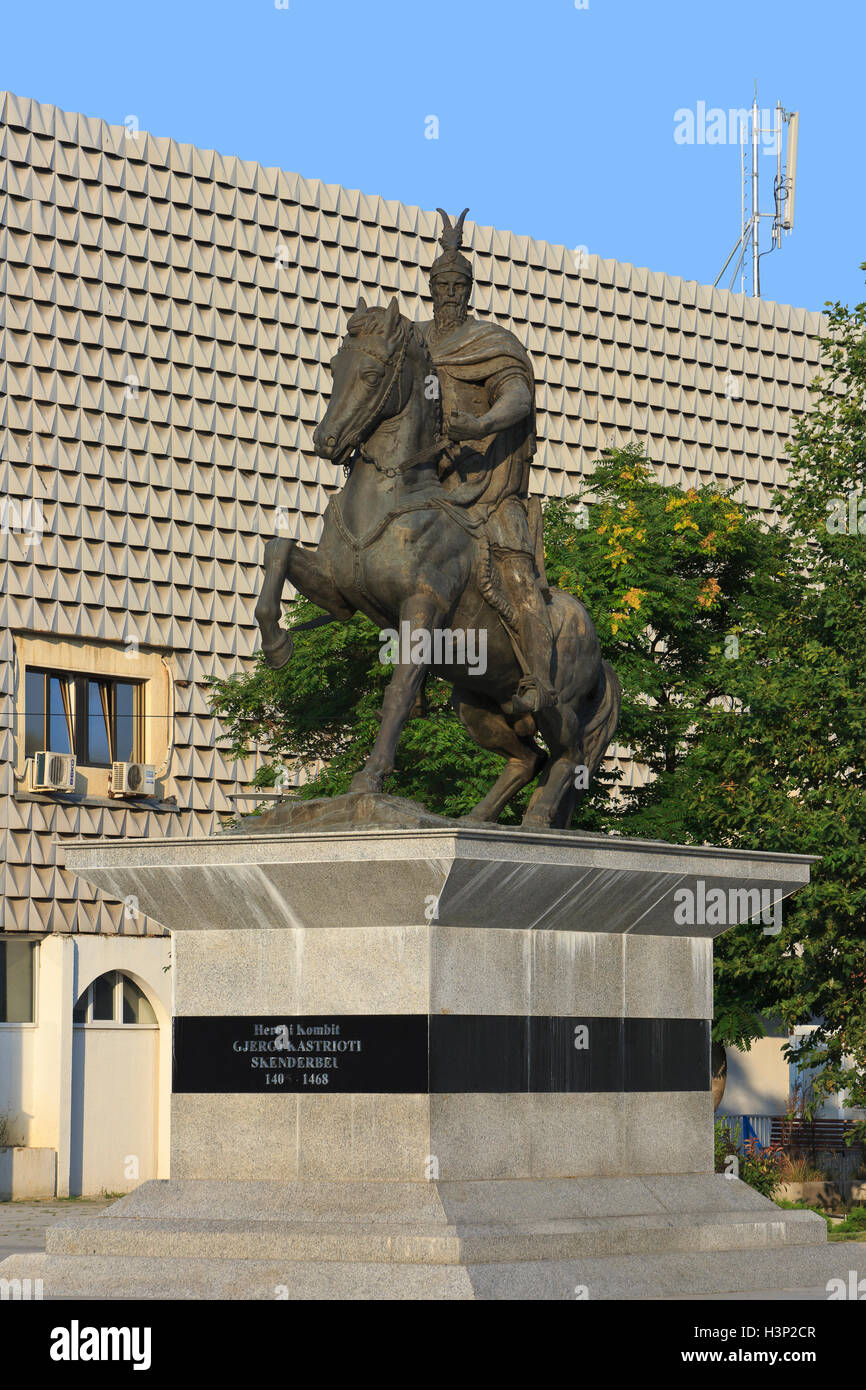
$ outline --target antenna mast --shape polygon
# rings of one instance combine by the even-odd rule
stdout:
[[[751,172],[752,218],[751,242],[752,246],[752,293],[754,297],[760,298],[759,234],[760,229],[758,169],[760,130],[757,100],[757,83],[755,83],[751,120],[751,153],[752,165]]]
[[[797,112],[786,112],[779,101],[774,112],[765,114],[774,116],[773,125],[761,126],[756,83],[751,111],[742,113],[739,125],[741,156],[740,218],[741,226],[739,237],[714,283],[714,287],[718,286],[731,262],[735,262],[728,288],[732,289],[739,272],[741,292],[745,292],[745,268],[747,253],[751,248],[751,295],[761,298],[760,273],[760,257],[781,248],[783,229],[787,234],[793,229],[799,116]],[[777,164],[774,186],[774,212],[760,212],[759,183],[759,163],[761,135],[773,135]],[[760,252],[760,218],[772,218],[771,248],[766,252]],[[787,146],[784,167],[782,156],[782,125],[787,125]],[[746,179],[747,148],[750,148],[751,169]],[[751,207],[746,207],[746,185],[749,185]]]

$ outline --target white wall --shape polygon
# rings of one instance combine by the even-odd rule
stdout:
[[[789,1095],[789,1066],[781,1054],[785,1038],[765,1037],[754,1042],[748,1053],[732,1047],[727,1048],[727,1083],[717,1116],[748,1114],[779,1115],[786,1111]]]
[[[68,1196],[72,1139],[73,1009],[80,995],[95,978],[112,969],[129,975],[145,993],[154,1010],[159,1027],[158,1042],[153,1036],[156,1098],[153,1144],[157,1177],[169,1176],[169,1127],[171,1076],[171,968],[171,939],[165,936],[141,937],[103,934],[53,935],[43,938],[38,948],[36,1025],[0,1025],[0,1113],[10,1113],[18,1128],[15,1137],[31,1147],[47,1147],[57,1150],[57,1195]],[[101,1115],[106,1149],[136,1152],[129,1138],[131,1121],[122,1106],[107,1106]],[[125,1040],[117,1037],[114,1068],[123,1065]],[[143,1097],[147,1089],[143,1074],[129,1079]],[[111,1066],[104,1056],[101,1063],[106,1079],[111,1073]],[[134,1069],[146,1065],[140,1048]],[[133,1135],[136,1144],[145,1149],[145,1137]],[[109,1190],[121,1190],[120,1182]]]
[[[35,1079],[36,1027],[32,1025],[12,1024],[0,1024],[0,1116],[9,1119],[9,1142],[34,1146],[33,1129],[36,1108],[35,1095]]]
[[[782,1049],[788,1040],[787,1035],[766,1037],[755,1041],[748,1052],[730,1047],[726,1048],[728,1061],[727,1082],[723,1098],[717,1114],[721,1116],[748,1114],[781,1115],[787,1110],[794,1086],[799,1083],[808,1093],[809,1081],[813,1073],[801,1072],[783,1056]],[[861,1112],[845,1107],[846,1092],[833,1094],[815,1111],[816,1118],[839,1119],[860,1118]],[[794,1029],[793,1041],[812,1030],[810,1025]]]

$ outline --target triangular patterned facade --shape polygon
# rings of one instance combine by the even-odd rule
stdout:
[[[13,534],[0,536],[0,622],[8,629],[122,643],[132,630],[142,643],[173,652],[178,706],[171,788],[183,813],[47,805],[15,795],[11,644],[3,641],[0,665],[0,931],[148,931],[55,866],[54,837],[209,833],[254,768],[229,764],[216,751],[202,683],[207,675],[232,672],[256,650],[255,608],[263,543],[277,528],[277,507],[293,509],[292,534],[309,543],[318,538],[322,508],[339,482],[338,469],[314,456],[310,442],[329,380],[324,367],[360,294],[374,304],[395,291],[409,316],[429,317],[425,271],[438,251],[436,214],[123,128],[5,93],[0,94],[0,468],[4,498],[41,501],[47,530],[35,555]],[[818,314],[724,292],[494,229],[466,224],[477,278],[473,309],[515,330],[533,357],[538,381],[539,447],[531,484],[539,494],[567,496],[606,446],[638,438],[659,463],[659,478],[686,485],[716,478],[742,487],[745,502],[769,514],[773,490],[784,481],[784,446],[817,366]]]

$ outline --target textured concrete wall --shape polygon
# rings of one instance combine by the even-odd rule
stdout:
[[[20,524],[0,538],[0,930],[115,931],[138,935],[155,930],[145,917],[128,918],[55,864],[53,837],[183,835],[209,831],[253,769],[228,765],[217,751],[202,680],[235,670],[257,647],[253,613],[263,541],[282,524],[303,541],[313,541],[339,470],[312,455],[311,436],[330,383],[325,365],[360,294],[375,302],[395,291],[406,314],[429,316],[425,271],[435,255],[436,214],[148,135],[6,94],[0,96],[0,497]],[[663,481],[736,483],[748,505],[765,509],[782,472],[783,445],[815,368],[819,315],[762,302],[469,223],[476,277],[473,311],[513,328],[532,356],[538,380],[539,448],[531,484],[539,494],[569,495],[603,447],[637,437],[645,443]],[[135,639],[150,656],[170,653],[178,715],[165,795],[175,795],[184,814],[105,806],[66,807],[17,797],[14,634],[31,638],[46,631],[96,647]],[[34,506],[45,530],[33,544]]]

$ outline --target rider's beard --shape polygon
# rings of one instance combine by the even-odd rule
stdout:
[[[437,329],[442,330],[450,329],[463,323],[467,317],[468,305],[465,301],[462,303],[446,302],[438,305],[434,303],[434,324]]]

